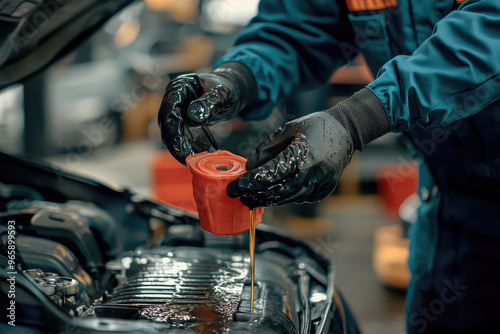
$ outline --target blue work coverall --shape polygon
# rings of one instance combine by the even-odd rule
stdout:
[[[500,0],[470,0],[466,1],[444,0],[262,0],[257,15],[239,37],[234,46],[216,64],[232,61],[244,63],[255,76],[258,88],[258,100],[240,114],[243,119],[254,120],[267,116],[276,103],[299,88],[312,87],[326,83],[333,71],[363,52],[376,79],[369,85],[383,104],[393,131],[402,131],[414,142],[414,155],[420,159],[419,193],[422,201],[417,222],[411,232],[409,267],[412,275],[407,298],[407,330],[411,333],[473,332],[478,333],[494,332],[500,296],[500,108]]]

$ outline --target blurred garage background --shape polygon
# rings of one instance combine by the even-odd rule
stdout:
[[[58,168],[87,175],[105,182],[127,187],[143,195],[190,209],[190,181],[182,181],[185,170],[169,157],[161,142],[156,117],[163,91],[170,78],[183,73],[210,71],[213,62],[230,47],[238,33],[256,12],[258,0],[146,0],[125,9],[85,43],[50,69],[26,83],[7,89],[0,94],[0,150],[7,153],[24,155],[38,159],[44,159]],[[338,282],[366,333],[404,333],[404,290],[408,277],[405,263],[407,256],[407,230],[414,219],[414,208],[419,204],[413,196],[403,202],[415,190],[416,174],[414,165],[407,155],[404,141],[398,135],[388,135],[367,146],[362,153],[357,153],[346,171],[336,192],[318,205],[295,205],[266,209],[264,223],[278,227],[282,232],[308,241],[332,259],[336,265]],[[248,124],[236,121],[215,126],[212,130],[220,147],[247,157],[260,141],[284,122],[310,112],[328,108],[364,86],[373,79],[361,55],[353,63],[338,70],[325,87],[300,93],[277,107],[268,120]]]

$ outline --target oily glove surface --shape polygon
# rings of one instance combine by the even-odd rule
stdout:
[[[391,124],[384,107],[377,95],[370,88],[363,88],[348,99],[325,111],[314,113],[287,123],[272,135],[267,138],[257,147],[256,152],[247,162],[247,172],[228,185],[227,191],[229,196],[234,197],[241,196],[242,203],[250,207],[279,205],[292,202],[316,202],[328,196],[336,187],[344,169],[350,161],[354,150],[362,150],[364,145],[391,131]]]
[[[180,162],[185,164],[185,158],[192,154],[207,151],[211,144],[201,126],[231,119],[239,112],[242,104],[237,102],[237,90],[229,78],[213,73],[205,74],[188,74],[177,77],[168,84],[159,110],[158,121],[161,132],[162,139],[172,155]]]
[[[247,162],[247,172],[229,184],[227,189],[229,196],[234,198],[241,195],[241,202],[251,208],[266,206],[280,205],[292,202],[302,203],[319,201],[329,195],[336,187],[343,171],[350,161],[355,148],[351,135],[337,119],[327,112],[317,112],[307,116],[288,122],[259,144],[254,155]]]

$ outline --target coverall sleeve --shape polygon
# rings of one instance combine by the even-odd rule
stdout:
[[[429,127],[443,125],[474,114],[485,108],[500,96],[500,0],[468,0],[457,10],[449,14],[436,25],[433,34],[410,56],[398,56],[384,65],[376,78],[369,86],[380,99],[390,120],[393,131],[407,130],[414,126]]]
[[[256,102],[243,110],[239,116],[245,120],[257,120],[267,117],[276,103],[293,92],[299,87],[304,88],[317,86],[325,83],[329,78],[335,69],[346,63],[357,55],[343,53],[340,43],[344,42],[352,45],[354,36],[347,15],[347,9],[344,0],[260,0],[258,13],[239,36],[234,45],[223,57],[216,62],[215,67],[226,62],[241,62],[250,69],[256,80],[258,93]]]

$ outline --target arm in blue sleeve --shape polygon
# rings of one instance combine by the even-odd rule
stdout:
[[[305,88],[324,84],[329,78],[335,69],[348,62],[355,54],[343,52],[340,42],[344,42],[352,45],[354,36],[348,19],[345,1],[323,0],[261,0],[258,13],[237,39],[235,45],[220,59],[216,62],[215,67],[227,62],[240,62],[248,67],[256,79],[258,95],[256,101],[242,111],[239,116],[246,120],[262,119],[269,115],[274,105],[300,87]]]
[[[410,56],[399,56],[385,64],[378,76],[369,86],[380,99],[389,117],[393,131],[406,130],[414,126],[429,127],[443,125],[474,114],[485,108],[500,96],[500,0],[468,0],[457,10],[449,14],[437,24],[432,35]]]

